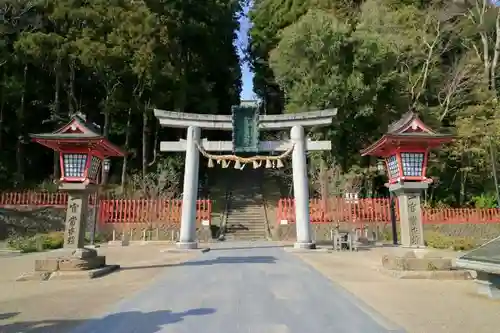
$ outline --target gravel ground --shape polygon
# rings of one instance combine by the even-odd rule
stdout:
[[[388,250],[379,248],[369,251],[330,253],[296,253],[297,256],[363,301],[382,315],[404,328],[407,332],[414,333],[486,333],[497,332],[500,315],[500,302],[477,296],[474,281],[403,280],[387,276],[378,271],[381,267],[381,257]],[[450,252],[443,252],[444,256],[450,255]]]
[[[170,253],[160,252],[167,246],[157,246],[150,245],[119,248],[104,248],[99,250],[99,254],[105,254],[108,263],[119,264],[124,269],[99,279],[72,281],[14,282],[15,278],[22,273],[33,270],[34,259],[46,254],[30,254],[14,257],[0,256],[0,333],[18,333],[22,332],[39,333],[54,333],[67,332],[84,321],[102,313],[106,308],[134,294],[154,282],[161,271],[167,274],[170,266],[192,258],[196,254],[190,253]]]

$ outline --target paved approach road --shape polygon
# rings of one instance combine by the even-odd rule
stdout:
[[[267,243],[230,243],[217,247],[189,262],[167,269],[154,285],[148,286],[138,294],[118,304],[102,317],[90,320],[75,329],[72,333],[238,333],[246,332],[265,333],[369,333],[402,332],[352,296],[296,257],[279,247],[274,247]]]

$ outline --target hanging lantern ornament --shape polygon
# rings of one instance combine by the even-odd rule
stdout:
[[[236,169],[241,169],[241,164],[239,160],[236,160],[234,167]]]
[[[253,163],[253,168],[255,169],[259,168],[262,164],[262,161],[260,161],[254,160]]]
[[[208,164],[208,168],[213,168],[214,167],[214,163],[212,159],[209,159]]]
[[[276,167],[279,168],[283,168],[284,166],[283,161],[282,163],[281,159],[278,159],[276,162]]]
[[[271,160],[267,159],[266,162],[265,168],[272,168],[272,165]]]
[[[229,166],[227,161],[226,160],[222,160],[222,168],[228,168],[228,166]]]

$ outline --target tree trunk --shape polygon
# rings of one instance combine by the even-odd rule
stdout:
[[[20,185],[24,182],[24,168],[25,164],[24,147],[24,125],[26,90],[27,81],[28,65],[26,64],[23,71],[23,86],[20,103],[20,106],[17,113],[18,128],[17,129],[16,155],[16,187]]]
[[[125,155],[123,159],[123,162],[121,174],[121,192],[124,193],[125,188],[126,174],[128,158],[128,152],[131,133],[132,108],[129,108],[127,117],[127,121],[125,137],[125,146],[124,144]]]
[[[490,86],[492,90],[492,91],[496,96],[496,70],[500,55],[500,11],[497,11],[495,27],[495,41],[493,53],[493,59],[491,64],[490,73]]]
[[[325,160],[322,156],[320,160],[320,188],[322,204],[322,210],[326,216],[324,217],[328,217],[328,181],[327,166]]]
[[[58,119],[58,118],[60,114],[60,79],[59,68],[56,69],[55,78],[55,85],[54,106],[54,111],[53,111],[55,116],[54,119]],[[59,178],[59,154],[58,152],[54,152],[53,157],[53,179],[56,180]],[[57,121],[56,124],[59,124],[59,121]]]
[[[68,100],[68,109],[70,114],[73,114],[80,109],[78,103],[75,93],[75,67],[74,62],[70,62],[69,67],[70,67],[69,78]]]
[[[148,107],[149,103],[148,103],[144,105],[143,114],[142,140],[142,169],[143,187],[144,189],[145,185],[144,183],[147,173],[147,168],[148,164],[147,160],[148,138],[148,130],[149,132],[148,122],[149,118],[148,117]]]
[[[3,137],[4,117],[5,97],[5,70],[3,70],[2,73],[2,81],[0,99],[0,149],[1,149],[3,145],[3,140],[2,142]]]
[[[107,107],[107,102],[104,107],[104,114],[103,135],[105,138],[109,138],[108,137],[110,122],[110,115],[109,111]],[[104,167],[101,170],[101,184],[105,185],[107,182],[108,177],[109,173],[109,169],[107,172]]]

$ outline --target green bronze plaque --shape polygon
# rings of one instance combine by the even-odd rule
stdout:
[[[246,103],[241,105],[232,107],[233,140],[233,152],[258,152],[259,136],[258,122],[259,116],[259,105],[256,103]]]

